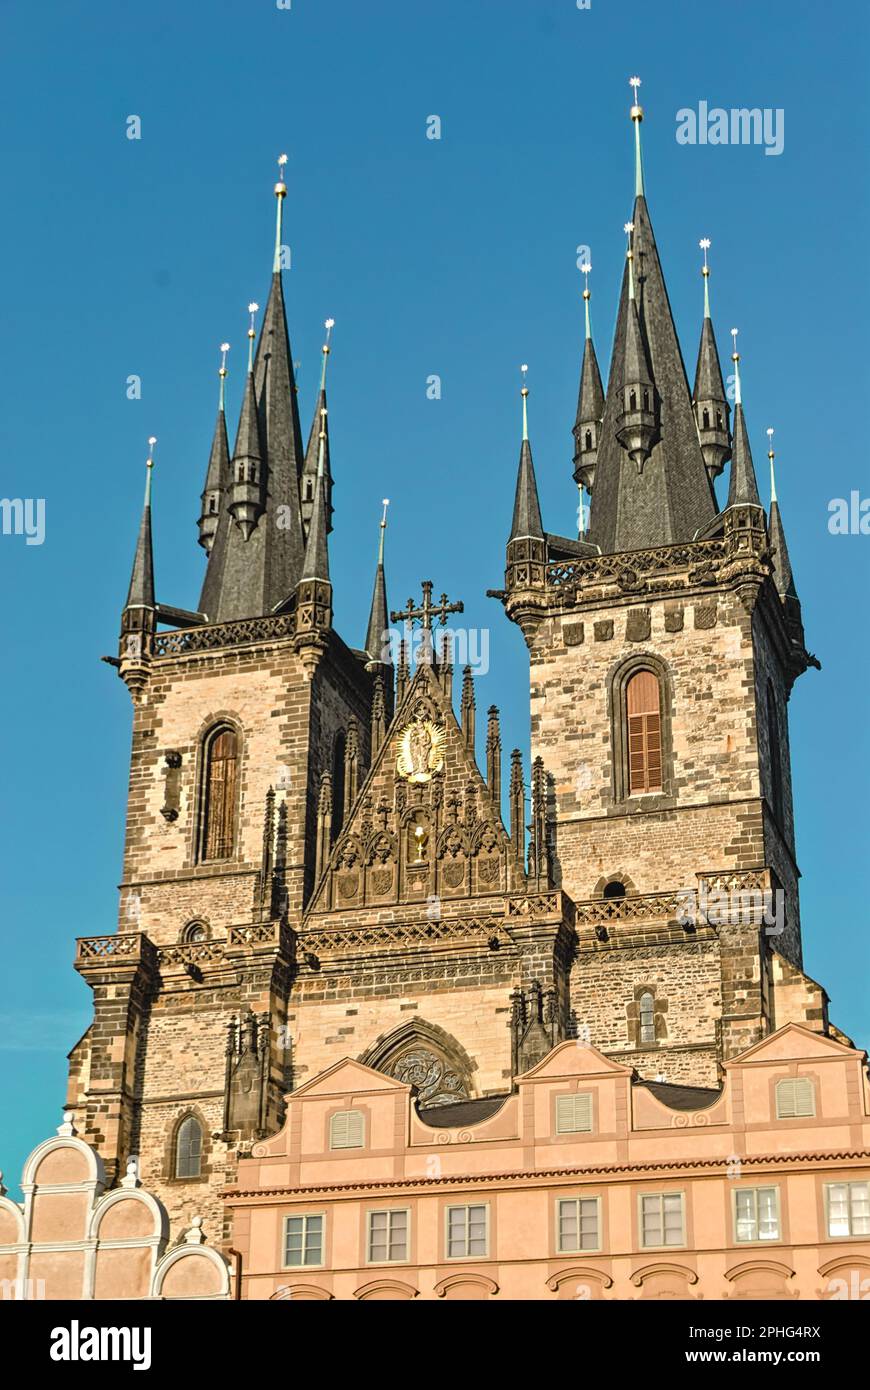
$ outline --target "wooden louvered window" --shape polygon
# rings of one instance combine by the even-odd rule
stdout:
[[[205,776],[204,819],[202,841],[202,859],[208,861],[228,859],[233,854],[234,842],[238,758],[237,736],[231,729],[223,728],[214,732],[207,745]]]
[[[338,1111],[331,1117],[330,1126],[330,1150],[364,1148],[365,1136],[365,1121],[363,1113],[357,1110]]]
[[[556,1097],[556,1134],[593,1132],[592,1093],[580,1093],[572,1095]]]
[[[626,710],[628,742],[629,795],[662,790],[662,757],[661,698],[659,681],[651,671],[641,670],[631,677],[626,688]]]
[[[776,1118],[781,1119],[802,1118],[815,1116],[815,1095],[812,1081],[806,1078],[780,1080],[776,1086]]]

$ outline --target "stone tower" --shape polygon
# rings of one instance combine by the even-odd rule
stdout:
[[[795,679],[816,660],[808,655],[778,507],[767,518],[759,497],[741,396],[738,353],[734,352],[735,408],[732,423],[710,315],[705,254],[705,310],[694,390],[689,387],[645,197],[640,156],[641,107],[635,104],[636,191],[606,394],[602,388],[588,317],[575,434],[575,480],[591,497],[589,525],[573,540],[544,530],[528,437],[523,442],[502,598],[507,615],[521,627],[529,650],[532,754],[541,759],[549,777],[555,882],[576,906],[577,950],[569,984],[573,1017],[592,1043],[650,1076],[708,1086],[716,1083],[720,1064],[791,1019],[826,1027],[824,993],[801,974],[801,940],[788,741],[788,702]],[[731,457],[727,505],[719,510],[712,481]]]

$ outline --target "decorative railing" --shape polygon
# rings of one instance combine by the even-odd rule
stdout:
[[[227,623],[206,625],[156,634],[153,640],[154,657],[167,657],[265,641],[294,636],[296,629],[296,613],[288,612],[276,616],[245,619]]]
[[[507,898],[505,916],[509,918],[529,918],[561,914],[569,900],[563,898],[559,891],[539,892],[520,896],[511,896]]]
[[[729,923],[760,923],[768,920],[772,907],[769,871],[764,868],[740,872],[715,872],[698,875],[694,887],[666,892],[577,902],[575,924],[578,929],[637,924],[674,924],[683,927],[715,927]]]
[[[193,943],[184,943],[157,949],[158,966],[178,966],[184,968],[190,965],[210,965],[218,962],[224,958],[224,943],[219,941],[206,941]]]
[[[620,587],[631,587],[657,575],[714,563],[725,558],[727,551],[726,540],[716,538],[679,545],[618,554],[607,554],[572,560],[552,562],[547,565],[547,587],[571,589],[587,584],[614,584]]]
[[[230,927],[227,940],[230,947],[236,947],[249,948],[261,945],[271,945],[279,943],[284,926],[280,921],[262,923],[256,923],[248,925]]]
[[[76,961],[95,960],[109,960],[123,958],[138,958],[143,952],[143,942],[148,941],[141,932],[133,933],[117,933],[105,936],[82,938],[77,940]]]
[[[304,954],[318,955],[373,950],[387,947],[410,947],[460,939],[481,939],[496,936],[504,924],[503,918],[486,917],[395,923],[382,923],[328,931],[304,931],[299,937],[299,944]]]

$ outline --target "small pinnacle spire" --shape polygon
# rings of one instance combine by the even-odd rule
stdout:
[[[732,331],[735,347],[732,359],[735,364],[735,408],[730,482],[727,506],[744,505],[761,507],[742,399],[739,366],[740,355],[736,350],[737,329]]]
[[[273,273],[280,273],[282,268],[281,262],[283,204],[287,191],[283,175],[288,158],[286,154],[281,154],[278,159],[279,176],[274,188],[277,203],[276,216],[276,233],[275,250],[273,266]]]
[[[731,334],[733,342],[732,360],[734,364],[735,390],[735,406],[742,404],[742,395],[740,373],[739,369],[740,355],[737,350],[737,338],[739,330],[732,327]]]
[[[385,497],[382,501],[383,512],[379,525],[378,559],[365,645],[365,650],[371,662],[382,663],[384,651],[388,641],[389,623],[384,565],[385,538],[389,500]]]
[[[597,457],[599,427],[604,413],[604,394],[591,331],[589,276],[591,265],[587,259],[581,267],[584,278],[583,296],[585,316],[585,338],[582,360],[577,412],[573,431],[575,447],[574,452],[574,477],[580,489],[578,531],[581,537],[585,532],[583,486],[592,488]]]
[[[146,464],[146,475],[143,508],[127,599],[125,608],[154,608],[155,599],[151,512],[152,478],[156,438],[152,436],[148,439],[149,449]]]
[[[309,529],[301,580],[317,579],[326,582],[330,581],[329,571],[327,529],[327,514],[328,506],[325,494],[325,477],[324,460],[327,424],[327,413],[324,407],[321,413],[321,427],[319,441],[318,469],[315,486],[314,501]]]
[[[703,238],[698,244],[703,251],[704,255],[704,263],[701,271],[704,281],[704,316],[707,320],[711,317],[710,312],[709,289],[709,279],[710,271],[707,260],[707,252],[712,244],[709,238]]]
[[[255,322],[255,316],[259,308],[258,304],[252,301],[248,305],[248,312],[250,316],[250,322],[247,335],[249,342],[248,365],[248,373],[252,375],[253,369],[253,365],[254,343],[256,335]]]
[[[336,321],[329,317],[325,322],[325,338],[322,348],[322,366],[318,397],[301,473],[301,499],[303,524],[307,527],[310,523],[313,506],[314,487],[319,464],[320,432],[327,404],[326,389],[327,367],[331,351],[331,334]],[[324,451],[325,500],[327,507],[327,530],[332,532],[332,482],[329,433],[327,428]]]
[[[628,79],[633,93],[633,102],[630,113],[635,133],[635,197],[644,197],[644,187],[640,127],[644,117],[644,111],[638,100],[638,90],[642,83],[639,77],[635,76]]]
[[[773,448],[773,436],[775,432],[773,428],[769,427],[766,432],[767,432],[769,444],[768,457],[770,465],[770,481],[771,503],[777,502],[775,471],[774,461],[775,459],[775,452]]]
[[[528,368],[525,364],[521,367],[524,382],[521,391],[523,406],[523,434],[517,480],[513,518],[510,540],[525,538],[543,539],[543,531],[537,487],[528,432],[528,388],[525,381]]]
[[[226,362],[230,346],[228,342],[220,344],[221,360],[219,371],[219,406],[209,459],[204,489],[201,495],[201,512],[198,523],[199,531],[199,543],[210,555],[220,524],[224,491],[229,479],[229,456],[225,410],[225,384],[228,373]]]

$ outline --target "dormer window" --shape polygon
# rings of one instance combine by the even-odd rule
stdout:
[[[346,1110],[336,1112],[330,1119],[329,1146],[331,1150],[354,1149],[360,1149],[364,1147],[365,1135],[365,1121],[363,1112],[358,1110]]]

